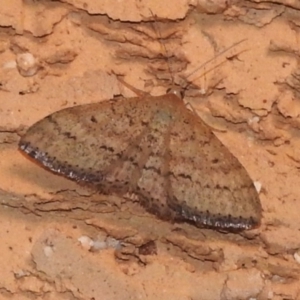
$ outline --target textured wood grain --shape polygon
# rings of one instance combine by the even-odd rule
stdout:
[[[77,181],[86,182],[95,186],[103,193],[123,195],[129,192],[137,195],[142,205],[149,211],[166,220],[189,220],[200,226],[231,230],[249,229],[260,225],[261,207],[259,198],[252,181],[244,167],[215,136],[211,130],[192,112],[187,109],[181,99],[173,94],[168,94],[164,96],[122,99],[117,101],[112,100],[68,108],[52,114],[33,125],[22,138],[19,145],[21,150],[52,171]]]

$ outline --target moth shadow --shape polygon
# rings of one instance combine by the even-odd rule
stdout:
[[[7,170],[13,177],[18,177],[18,179],[26,185],[30,185],[32,188],[37,187],[45,191],[49,191],[54,192],[52,191],[66,190],[68,189],[73,190],[79,187],[75,182],[70,181],[62,176],[50,172],[36,163],[33,159],[31,159],[26,156],[26,161],[15,166],[15,168],[11,168]]]

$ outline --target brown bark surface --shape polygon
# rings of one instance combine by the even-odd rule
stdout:
[[[199,1],[177,0],[171,5],[166,1],[98,1],[88,0],[40,1],[0,0],[0,254],[0,299],[250,299],[300,299],[300,203],[299,172],[300,162],[299,117],[300,111],[299,96],[300,80],[298,67],[300,30],[300,7],[297,1]],[[162,95],[172,83],[185,85],[189,82],[185,100],[214,131],[223,144],[235,155],[245,168],[258,189],[263,211],[262,225],[257,229],[236,234],[197,228],[189,224],[162,221],[145,211],[134,198],[120,198],[113,195],[104,196],[45,170],[23,156],[16,148],[20,137],[29,126],[51,113],[78,104],[92,103],[120,96],[129,97],[137,96],[117,80],[115,75],[120,75],[129,84],[152,95]],[[209,63],[190,76],[191,72],[212,58]],[[233,45],[227,52],[217,55]]]

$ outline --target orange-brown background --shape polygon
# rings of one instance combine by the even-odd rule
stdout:
[[[176,0],[172,5],[159,1],[96,1],[88,0],[42,1],[0,0],[0,241],[0,299],[250,299],[300,299],[300,204],[299,169],[300,165],[299,136],[299,79],[298,75],[300,15],[298,2],[279,1],[266,3],[258,1],[200,1]],[[50,113],[68,106],[104,100],[121,94],[128,97],[134,94],[118,82],[113,74],[124,75],[124,79],[133,86],[156,95],[164,92],[170,78],[167,61],[162,57],[171,56],[169,63],[173,76],[178,80],[177,71],[182,71],[183,77],[202,63],[244,38],[246,40],[212,62],[211,67],[217,66],[220,59],[228,61],[200,78],[194,77],[194,84],[187,94],[187,99],[203,120],[216,130],[216,134],[245,167],[256,184],[261,186],[260,196],[263,209],[263,220],[260,228],[239,235],[218,233],[210,230],[201,230],[187,224],[168,224],[146,213],[135,201],[98,195],[67,180],[51,174],[34,164],[19,153],[17,147],[19,136],[28,126]],[[36,60],[37,70],[33,76],[25,76],[16,60],[24,52],[30,52]],[[96,249],[78,241],[83,235],[95,241],[109,246],[105,249]],[[152,240],[157,250],[144,253],[138,248]],[[109,244],[107,238],[113,238],[120,247]],[[155,24],[147,22],[156,19]]]

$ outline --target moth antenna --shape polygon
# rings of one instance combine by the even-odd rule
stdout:
[[[248,39],[243,39],[233,44],[227,48],[217,54],[213,57],[202,64],[187,75],[186,78],[187,79],[189,78],[201,69],[203,68],[213,61],[217,59],[216,58],[220,57],[224,54],[228,52],[235,47],[240,44],[247,40]],[[203,77],[204,76],[213,70],[220,66],[226,62],[226,60],[223,60],[223,61],[205,71],[195,78],[194,81],[199,78]],[[183,88],[184,90],[188,90],[186,89],[194,82],[189,82],[191,83],[187,83]],[[238,53],[239,54],[245,51],[245,50]]]
[[[184,97],[185,92],[188,88],[195,80],[204,76],[220,66],[226,62],[226,60],[221,61],[221,62],[214,66],[208,69],[195,78],[192,82],[187,82],[180,90],[176,88],[174,76],[170,66],[170,62],[168,54],[168,51],[165,44],[162,41],[162,36],[160,30],[155,25],[155,21],[151,24],[154,31],[158,37],[159,39],[159,43],[162,48],[164,56],[166,57],[168,71],[171,77],[171,88],[167,89],[167,93],[172,93],[176,94],[176,95],[181,98],[185,98]],[[206,66],[232,49],[247,40],[247,38],[246,38],[236,42],[227,48],[220,52],[215,55],[215,56],[203,63],[198,67],[189,73],[186,77],[186,79],[190,78],[193,75]],[[154,20],[154,21],[157,20],[157,16],[155,15],[151,9],[149,9],[150,12]],[[245,50],[238,53],[239,54],[245,51]]]
[[[172,87],[176,86],[175,85],[174,77],[170,66],[170,59],[169,61],[168,51],[165,44],[162,41],[162,36],[160,30],[156,27],[154,22],[150,24],[152,25],[154,31],[158,37],[160,46],[161,46],[163,54],[166,58],[167,62],[167,68],[171,77],[171,79]],[[151,9],[149,9],[152,16],[155,22],[156,20],[157,20],[157,16],[153,13]]]

